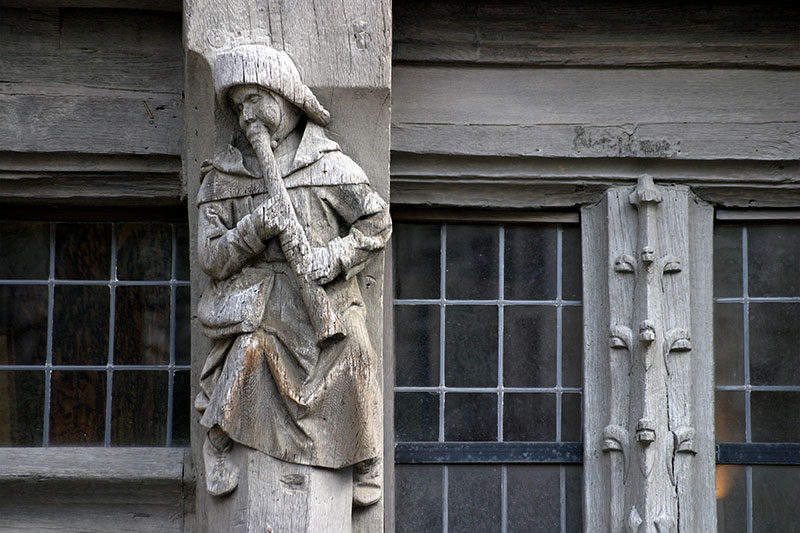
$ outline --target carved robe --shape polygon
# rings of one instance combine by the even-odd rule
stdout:
[[[322,127],[310,122],[293,134],[300,139],[293,156],[279,160],[283,179],[298,218],[313,247],[325,247],[335,240],[349,252],[336,257],[342,273],[324,287],[346,333],[346,338],[320,348],[296,282],[276,236],[266,235],[263,222],[251,213],[268,198],[263,177],[245,167],[241,152],[232,147],[206,167],[199,195],[198,254],[203,269],[212,279],[197,308],[206,335],[215,340],[201,373],[201,399],[196,403],[203,414],[201,423],[208,428],[218,425],[236,442],[293,463],[339,468],[379,456],[382,448],[379,438],[380,380],[377,357],[368,337],[365,308],[356,275],[377,250],[356,247],[353,235],[376,238],[382,248],[392,231],[386,203],[373,191],[363,170],[327,138]]]

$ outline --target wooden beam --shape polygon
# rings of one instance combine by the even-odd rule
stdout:
[[[410,0],[396,6],[394,60],[399,63],[423,62],[553,66],[593,66],[662,67],[666,66],[764,68],[795,68],[800,65],[800,30],[794,22],[800,15],[797,6],[775,2],[753,4],[702,6],[681,2],[640,4],[618,1],[597,4],[575,1],[552,3],[463,2],[456,0]]]

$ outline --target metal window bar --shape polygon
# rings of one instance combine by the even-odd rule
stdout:
[[[20,285],[37,286],[46,285],[48,290],[46,348],[45,364],[39,365],[0,365],[0,371],[43,371],[45,375],[42,447],[50,446],[50,420],[52,399],[52,371],[98,371],[106,373],[105,423],[103,446],[107,447],[111,446],[111,438],[114,372],[122,370],[151,371],[159,371],[168,373],[168,387],[167,422],[165,445],[171,447],[174,405],[174,381],[176,371],[190,371],[190,365],[178,365],[175,361],[175,351],[177,294],[177,286],[190,286],[190,281],[177,279],[177,232],[175,223],[170,223],[171,237],[171,272],[169,280],[119,280],[117,276],[117,235],[118,223],[111,223],[111,255],[110,276],[108,280],[76,280],[56,279],[55,273],[56,259],[56,226],[59,222],[50,222],[49,227],[49,255],[48,280],[0,279],[0,285]],[[107,365],[79,365],[53,364],[54,295],[56,286],[66,285],[91,286],[104,286],[109,288],[109,329]],[[169,358],[167,365],[115,365],[114,360],[116,314],[116,286],[168,286],[170,290]]]
[[[506,463],[561,463],[559,476],[560,494],[560,516],[561,530],[566,532],[566,471],[563,464],[582,462],[582,443],[562,442],[562,400],[564,392],[581,393],[582,387],[564,387],[562,381],[562,338],[563,306],[581,306],[581,300],[564,300],[562,291],[563,265],[563,226],[556,223],[556,298],[552,300],[506,300],[505,295],[505,224],[498,224],[498,298],[486,300],[448,299],[446,295],[447,223],[441,223],[440,228],[440,276],[439,297],[435,299],[394,299],[394,305],[435,305],[439,307],[439,386],[394,386],[394,392],[436,392],[438,396],[438,442],[424,443],[396,443],[395,451],[397,463],[442,463],[443,511],[442,521],[443,531],[448,532],[448,463],[457,464],[501,463],[501,532],[507,532],[508,503]],[[445,333],[446,307],[460,305],[496,306],[498,314],[498,379],[496,387],[452,387],[445,384]],[[503,382],[504,360],[504,307],[518,305],[555,307],[556,316],[556,383],[554,387],[506,387]],[[556,397],[556,438],[554,443],[541,443],[505,442],[503,432],[504,396],[506,392],[521,393],[554,393]],[[472,392],[493,393],[497,395],[497,442],[454,443],[445,441],[445,409],[447,393]]]

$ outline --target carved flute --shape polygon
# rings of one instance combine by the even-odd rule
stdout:
[[[311,265],[312,249],[305,232],[300,224],[280,173],[267,135],[256,135],[250,141],[261,165],[269,196],[278,199],[283,205],[288,218],[285,230],[280,233],[279,241],[287,261],[295,276],[301,296],[313,326],[317,334],[317,345],[322,346],[327,340],[336,340],[345,336],[344,328],[332,307],[325,289],[311,277]]]

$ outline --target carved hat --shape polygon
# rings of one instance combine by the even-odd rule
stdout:
[[[330,113],[324,109],[310,89],[302,81],[298,70],[294,62],[288,54],[266,45],[254,45],[244,45],[219,53],[215,58],[214,77],[215,92],[220,105],[227,106],[226,98],[230,89],[238,85],[251,84],[263,87],[281,96],[300,109],[312,120],[323,127],[330,122]]]

